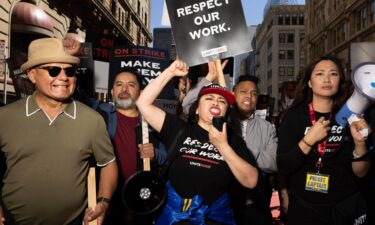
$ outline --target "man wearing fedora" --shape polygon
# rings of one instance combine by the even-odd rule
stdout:
[[[35,84],[36,90],[32,95],[8,105],[0,108],[0,146],[6,160],[6,169],[1,190],[1,198],[0,223],[23,225],[37,224],[52,225],[66,224],[71,225],[82,224],[82,220],[86,223],[97,218],[98,224],[102,224],[109,201],[116,186],[117,178],[117,167],[110,139],[107,133],[104,121],[98,113],[81,103],[70,98],[75,88],[75,66],[79,63],[79,59],[66,53],[61,40],[50,38],[42,38],[30,43],[28,53],[28,61],[22,65],[22,69],[27,71],[29,79]],[[89,165],[89,159],[94,157],[97,165],[101,167],[100,180],[98,194],[98,202],[95,209],[87,208],[87,195],[86,182]]]

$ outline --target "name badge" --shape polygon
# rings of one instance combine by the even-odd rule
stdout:
[[[329,175],[322,174],[318,173],[307,173],[306,179],[305,190],[310,191],[318,192],[323,193],[328,193],[329,185]]]

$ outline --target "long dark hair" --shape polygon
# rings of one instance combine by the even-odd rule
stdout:
[[[344,70],[340,61],[335,57],[330,55],[326,55],[321,57],[313,63],[309,65],[303,77],[298,84],[296,88],[296,96],[290,108],[293,108],[302,104],[307,104],[312,102],[312,95],[313,97],[312,89],[308,85],[310,79],[313,71],[318,63],[322,61],[327,60],[331,61],[337,66],[340,79],[339,80],[339,85],[337,93],[332,97],[333,100],[332,113],[336,113],[340,108],[345,100],[344,88],[345,78]]]

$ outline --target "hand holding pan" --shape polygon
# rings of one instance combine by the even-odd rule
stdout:
[[[159,209],[163,204],[166,198],[166,189],[165,182],[161,176],[157,173],[150,170],[150,158],[144,158],[143,161],[144,166],[143,171],[140,171],[131,176],[126,182],[123,188],[122,193],[122,199],[126,207],[132,212],[139,215],[144,215],[152,213]],[[148,125],[146,121],[142,117],[142,131],[143,143],[149,143],[148,130]]]

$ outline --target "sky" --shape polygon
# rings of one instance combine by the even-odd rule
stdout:
[[[246,22],[248,26],[253,25],[257,25],[261,23],[263,19],[263,10],[267,0],[241,0],[246,20]],[[161,18],[163,7],[163,0],[151,0],[151,32],[153,32],[153,29],[159,27],[163,27],[161,24]],[[303,0],[294,0],[299,4],[303,4],[306,2]]]

